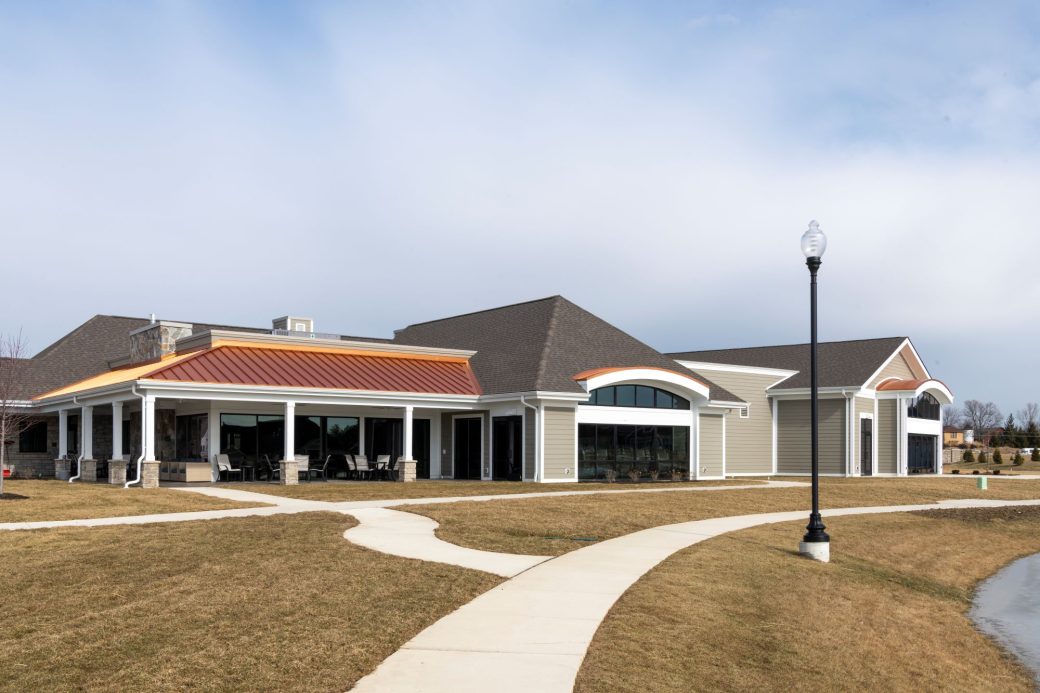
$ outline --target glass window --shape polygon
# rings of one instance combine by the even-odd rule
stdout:
[[[620,385],[594,389],[589,394],[589,400],[581,404],[597,406],[609,406],[672,409],[690,409],[690,402],[684,398],[666,391],[646,385]]]
[[[655,407],[655,392],[654,388],[648,386],[640,385],[636,387],[636,406],[640,407],[651,408]]]
[[[359,419],[352,417],[327,417],[325,426],[326,436],[326,454],[342,455],[347,454],[359,454],[360,450],[359,425]]]
[[[79,431],[79,415],[69,415],[67,419],[67,450],[70,455],[78,454],[80,438]]]
[[[257,419],[256,415],[221,414],[220,421],[220,431],[221,453],[228,455],[232,462],[253,464],[257,463]]]
[[[625,407],[635,407],[635,386],[631,385],[621,385],[616,387],[616,406]]]
[[[175,418],[175,459],[184,461],[203,460],[207,459],[208,439],[208,415],[203,413],[198,415],[180,416]]]
[[[295,454],[306,455],[312,460],[324,459],[322,453],[322,417],[316,417],[296,416],[294,426]]]
[[[19,440],[19,452],[24,453],[47,453],[47,424],[44,420],[29,425],[20,433]]]
[[[689,427],[612,425],[602,424],[580,424],[578,428],[579,444],[579,480],[605,479],[607,470],[612,470],[620,479],[624,479],[632,468],[639,469],[645,479],[649,472],[656,469],[660,478],[668,479],[677,472],[685,479],[689,473]]]
[[[284,457],[285,434],[284,425],[284,416],[257,416],[258,439],[259,437],[258,452],[261,456],[266,454],[273,464]]]
[[[912,400],[908,406],[908,416],[911,418],[934,420],[940,420],[941,408],[937,399],[929,393],[922,393],[916,400]]]

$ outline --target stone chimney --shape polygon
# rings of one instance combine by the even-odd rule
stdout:
[[[177,340],[191,335],[193,327],[191,324],[168,321],[157,321],[153,319],[151,323],[130,332],[130,365],[157,360],[163,356],[174,352]]]

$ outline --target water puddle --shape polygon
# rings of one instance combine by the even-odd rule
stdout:
[[[1016,561],[981,583],[976,593],[969,616],[980,630],[995,639],[1031,670],[1040,686],[1040,553]]]

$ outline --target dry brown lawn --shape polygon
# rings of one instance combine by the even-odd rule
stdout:
[[[0,522],[17,522],[81,519],[164,513],[255,507],[262,504],[230,501],[167,489],[124,488],[105,484],[79,483],[51,480],[6,480],[4,484],[4,493],[0,498]]]
[[[501,581],[476,571],[388,556],[356,547],[341,537],[354,520],[327,512],[298,515],[105,528],[45,530],[5,534],[0,545],[4,601],[0,630],[0,688],[21,691],[344,691],[423,628]]]
[[[549,484],[448,480],[420,480],[410,483],[402,483],[371,481],[354,481],[306,482],[291,486],[263,483],[222,483],[218,486],[253,492],[310,500],[335,502],[373,500],[429,498],[540,493],[564,491],[620,491],[638,489],[663,489],[693,486],[728,485],[759,485],[752,481],[703,481],[699,482],[617,483]]]
[[[448,541],[477,549],[539,555],[558,555],[598,541],[659,525],[724,516],[807,509],[810,503],[809,488],[801,488],[610,495],[602,494],[583,496],[502,500],[493,503],[408,506],[407,510],[428,516],[440,523],[437,535]],[[978,491],[972,478],[931,478],[856,479],[830,478],[821,479],[821,507],[825,508],[930,503],[941,499],[962,498],[1027,499],[1040,498],[1040,481],[989,478],[989,491]]]
[[[578,677],[576,691],[736,691],[740,690],[1033,691],[1032,675],[973,628],[966,615],[974,584],[1017,557],[1040,551],[1040,507],[832,518],[827,525],[832,534],[832,563],[825,565],[802,559],[793,552],[802,529],[800,522],[765,526],[713,539],[680,552],[651,571],[618,601],[596,634]]]

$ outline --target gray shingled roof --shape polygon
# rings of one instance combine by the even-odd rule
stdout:
[[[820,387],[857,387],[863,385],[904,342],[906,337],[883,338],[818,343],[818,374]],[[810,387],[810,344],[805,344],[670,353],[670,357],[679,360],[708,363],[770,368],[797,371],[795,375],[776,385],[774,389],[793,389]]]
[[[41,394],[109,370],[109,362],[124,357],[129,353],[130,343],[129,332],[148,324],[150,319],[105,315],[96,315],[71,332],[27,360],[29,388],[33,396]],[[267,332],[260,328],[236,327],[195,323],[192,330],[198,332],[214,329],[222,329],[245,332]]]
[[[689,373],[709,386],[712,400],[742,402],[740,398],[713,383],[701,375],[685,369],[673,360],[562,297],[553,297],[411,325],[395,333],[394,342],[409,345],[473,350],[477,352],[470,362],[486,394],[539,391],[568,392],[581,393],[583,389],[572,379],[577,373],[594,368],[648,366]]]

